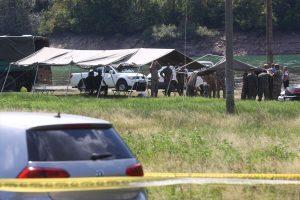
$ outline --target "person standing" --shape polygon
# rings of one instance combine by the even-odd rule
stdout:
[[[178,83],[177,84],[177,91],[180,96],[182,96],[184,91],[184,88],[187,76],[187,72],[186,67],[181,67],[177,70],[176,74],[176,78]],[[180,66],[182,65],[181,63]]]
[[[197,87],[196,89],[197,78],[198,74],[197,76],[197,72],[194,71],[189,77],[188,79],[187,86],[187,96],[194,96],[196,95],[196,91]]]
[[[159,66],[157,61],[153,61],[151,64],[150,68],[151,78],[151,97],[157,97],[158,95],[158,80],[159,82],[158,70]]]
[[[275,66],[275,70],[276,70],[274,74],[273,72],[273,91],[272,96],[274,100],[278,100],[279,95],[280,97],[282,82],[283,82],[282,77],[283,77],[282,72],[280,69],[280,66],[276,64]]]
[[[246,86],[247,94],[247,99],[254,100],[256,99],[257,93],[257,87],[258,83],[257,74],[256,76],[255,72],[253,68],[247,76],[246,79],[246,84],[247,88]]]
[[[222,89],[223,93],[223,98],[226,98],[226,94],[225,79],[225,69],[220,69],[215,72],[216,74],[216,82],[217,84],[216,83],[217,90],[216,88],[217,92],[217,98],[220,98],[220,92]]]
[[[269,99],[273,99],[272,95],[273,93],[273,72],[275,70],[275,66],[273,71],[272,69],[271,67],[270,69],[268,64],[266,64],[265,63],[264,68],[267,72],[269,76],[268,75],[269,81]],[[274,65],[273,63],[272,66]]]
[[[168,63],[167,67],[163,69],[160,73],[160,75],[164,78],[164,82],[165,94],[166,95],[170,96],[171,92],[171,84],[173,71],[172,70],[169,63]]]
[[[285,66],[283,69],[283,85],[285,90],[288,86],[289,88],[289,80],[290,76],[289,78],[289,72],[287,67]]]
[[[268,100],[270,98],[269,87],[269,77],[270,75],[266,72],[268,71],[264,70],[258,75],[258,101],[261,101],[263,96],[265,100]]]

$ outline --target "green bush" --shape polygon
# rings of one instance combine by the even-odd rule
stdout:
[[[209,29],[205,26],[198,26],[196,30],[195,31],[197,36],[202,37],[214,37],[220,34],[219,32],[215,30]]]
[[[169,24],[170,25],[161,24],[163,25],[155,25],[153,28],[152,37],[157,41],[169,41],[177,38],[181,35],[178,32],[177,26]]]

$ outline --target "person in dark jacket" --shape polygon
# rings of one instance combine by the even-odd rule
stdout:
[[[266,72],[268,71],[264,70],[258,75],[258,101],[261,101],[264,96],[265,101],[266,100],[270,99],[269,86],[269,81],[270,75]]]
[[[177,84],[177,90],[179,95],[181,96],[183,95],[185,83],[187,82],[187,71],[186,67],[181,67],[177,70],[176,74]],[[179,65],[182,66],[182,63]]]
[[[173,73],[171,68],[169,63],[166,68],[165,68],[160,72],[161,78],[162,76],[164,78],[164,82],[165,94],[166,95],[170,96],[171,92],[172,85],[171,87],[172,75]]]
[[[247,94],[247,99],[255,100],[257,95],[257,90],[258,80],[257,75],[256,75],[254,70],[251,70],[249,74],[247,75],[246,80],[246,84],[247,88],[246,86]]]
[[[225,69],[220,69],[215,72],[216,78],[216,84],[217,82],[216,86],[217,90],[216,92],[217,98],[220,98],[220,92],[222,89],[223,93],[223,98],[226,98],[226,93],[225,78]]]
[[[92,69],[90,72],[89,70],[88,77],[86,79],[86,91],[90,94],[88,95],[93,95],[94,92],[96,88],[95,85],[95,81],[94,72]]]

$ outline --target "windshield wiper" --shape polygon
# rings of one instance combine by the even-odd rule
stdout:
[[[114,155],[107,153],[101,154],[93,153],[91,157],[90,158],[90,159],[96,161],[94,160],[99,160],[111,157]]]

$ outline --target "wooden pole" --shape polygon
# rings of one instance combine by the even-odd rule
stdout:
[[[225,3],[225,19],[226,49],[226,61],[225,76],[226,96],[226,110],[228,114],[234,114],[235,112],[234,91],[234,73],[232,69],[233,63],[233,9],[232,0],[226,0]]]
[[[273,62],[273,51],[272,47],[273,39],[273,21],[272,16],[273,18],[272,4],[272,0],[266,0],[266,43],[267,49],[266,47],[267,55],[267,62],[269,66],[270,67]]]

